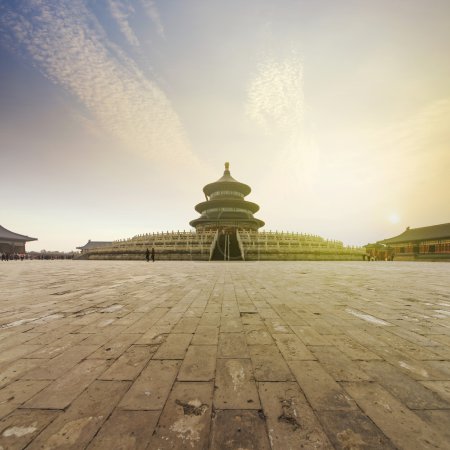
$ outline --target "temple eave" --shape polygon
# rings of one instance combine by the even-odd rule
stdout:
[[[203,211],[214,208],[236,208],[248,210],[252,213],[258,212],[260,208],[257,204],[243,200],[224,199],[216,200],[211,200],[199,203],[195,206],[195,210],[199,213],[205,212]]]
[[[213,183],[207,184],[203,189],[203,191],[207,196],[216,191],[225,190],[233,190],[241,193],[246,196],[250,194],[251,190],[250,186],[246,185],[246,184],[235,181],[218,181]]]

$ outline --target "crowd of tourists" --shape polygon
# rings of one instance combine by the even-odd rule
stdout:
[[[16,253],[10,254],[5,252],[4,254],[2,251],[1,256],[1,260],[4,261],[15,260],[19,260],[23,261],[24,259],[28,259],[28,256],[22,253],[20,254]]]

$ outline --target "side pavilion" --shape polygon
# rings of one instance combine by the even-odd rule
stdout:
[[[407,260],[450,261],[450,223],[445,223],[436,225],[417,228],[412,228],[408,227],[403,233],[397,236],[377,242],[377,244],[382,244],[388,248],[391,256],[398,260]]]
[[[24,235],[18,234],[6,229],[0,225],[0,253],[13,254],[21,254],[25,253],[25,246],[26,242],[32,241],[36,241],[38,239]]]
[[[81,255],[91,250],[96,249],[103,247],[108,247],[112,245],[112,241],[96,241],[88,240],[88,241],[85,245],[77,247],[75,248],[81,251]]]

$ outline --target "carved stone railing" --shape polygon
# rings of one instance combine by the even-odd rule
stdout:
[[[219,233],[219,231],[217,230],[214,236],[212,243],[210,247],[210,251],[209,260],[210,262],[212,259],[213,254],[218,237]]]
[[[236,234],[237,240],[241,254],[242,260],[245,261],[245,256],[244,247],[242,242],[241,237],[238,230],[236,230]]]

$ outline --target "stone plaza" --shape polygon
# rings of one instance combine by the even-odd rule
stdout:
[[[135,261],[9,261],[0,265],[0,449],[280,449],[450,449],[450,265],[445,263],[374,262],[227,262]]]

